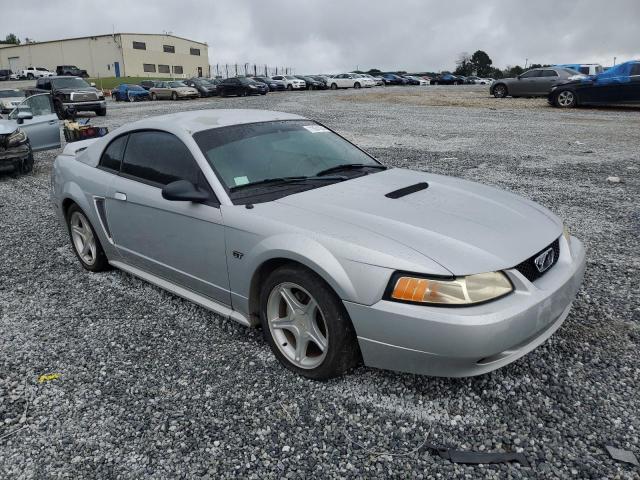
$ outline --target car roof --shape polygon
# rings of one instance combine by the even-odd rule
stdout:
[[[174,127],[192,134],[200,131],[234,125],[281,120],[306,120],[306,118],[298,115],[274,111],[251,109],[208,109],[168,114],[140,120],[127,125],[125,130],[150,129],[160,129],[169,131]]]

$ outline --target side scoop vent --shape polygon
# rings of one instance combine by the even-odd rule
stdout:
[[[428,188],[429,184],[426,182],[422,182],[410,186],[404,187],[400,189],[387,193],[385,196],[389,198],[394,199],[400,198],[405,196]]]

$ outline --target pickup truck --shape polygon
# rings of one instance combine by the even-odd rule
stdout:
[[[87,78],[89,76],[86,70],[80,69],[74,65],[60,65],[56,67],[56,76],[73,76]]]
[[[75,113],[85,111],[93,111],[99,116],[105,116],[107,111],[105,98],[102,92],[97,90],[83,79],[79,77],[61,76],[48,77],[38,78],[35,88],[25,90],[26,96],[44,93],[50,93],[52,98],[55,111],[60,119],[72,117]]]
[[[46,77],[51,77],[56,74],[43,67],[29,67],[21,71],[20,76],[22,78],[30,79]]]

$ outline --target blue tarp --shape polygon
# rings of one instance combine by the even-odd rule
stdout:
[[[599,84],[630,83],[630,75],[631,69],[634,64],[639,63],[638,61],[631,61],[619,64],[597,75],[591,77],[586,81],[592,81]]]

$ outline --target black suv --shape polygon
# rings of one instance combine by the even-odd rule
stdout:
[[[79,69],[76,65],[61,65],[56,67],[56,75],[61,76],[71,76],[87,78],[89,76],[86,70]]]
[[[24,90],[27,97],[33,95],[43,93],[50,93],[52,97],[55,110],[60,119],[71,117],[77,112],[86,111],[93,111],[99,116],[105,116],[107,112],[106,103],[103,93],[87,83],[85,80],[79,77],[61,76],[47,77],[38,78],[36,84],[35,88]]]

